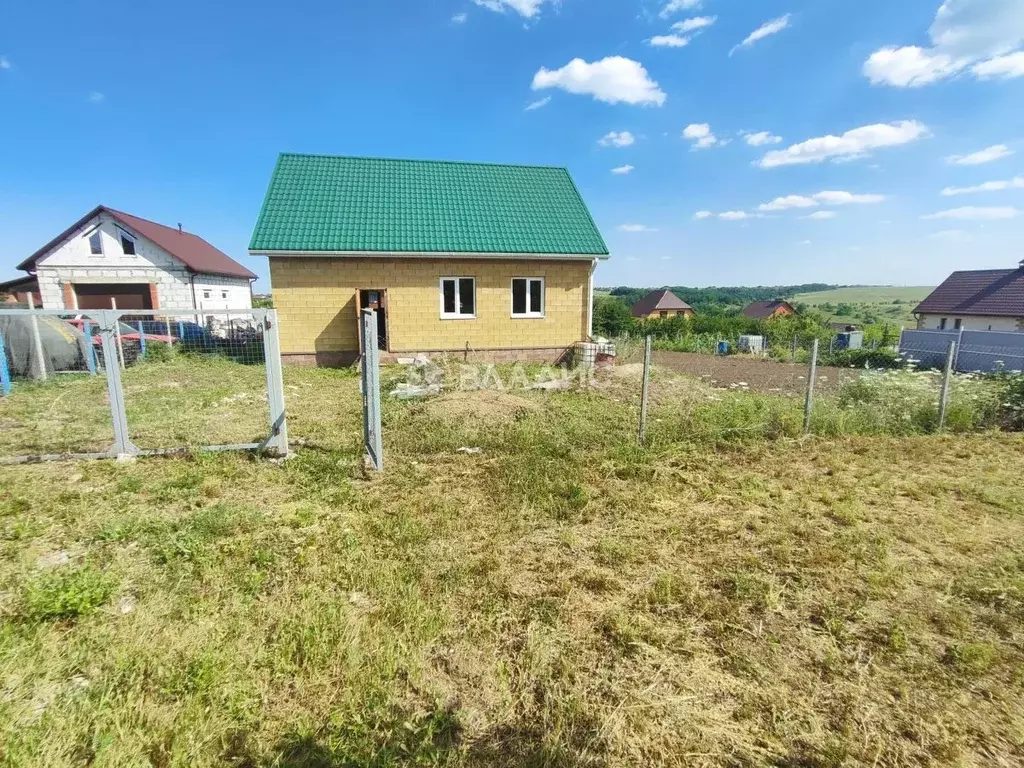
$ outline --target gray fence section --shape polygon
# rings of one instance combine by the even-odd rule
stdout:
[[[57,404],[74,409],[66,423],[68,435],[85,435],[85,431],[75,431],[75,422],[95,422],[100,434],[90,432],[88,440],[58,449],[0,456],[0,464],[79,458],[100,458],[174,453],[193,448],[204,450],[250,450],[285,456],[288,452],[287,423],[276,311],[259,309],[218,311],[227,319],[219,337],[194,322],[195,310],[0,310],[0,408],[8,425],[43,432]],[[179,445],[174,413],[163,415],[147,427],[161,431],[158,448],[140,447],[131,434],[124,377],[149,354],[156,355],[156,346],[197,350],[199,354],[208,353],[245,364],[255,373],[254,362],[265,367],[265,395],[268,419],[266,436],[257,442],[225,443],[199,441],[200,445]],[[102,423],[109,418],[109,443],[102,439]],[[138,405],[145,407],[145,393],[135,393]],[[187,410],[197,407],[186,395],[182,399]],[[187,387],[190,372],[188,361],[182,365]],[[97,389],[96,381],[105,381],[105,391]],[[249,360],[240,359],[238,352],[249,355]],[[180,381],[167,383],[181,388]]]
[[[364,442],[369,462],[375,471],[383,471],[383,463],[381,419],[380,370],[380,353],[378,341],[378,327],[375,310],[365,308],[362,312],[360,327],[362,351],[361,359]]]
[[[944,367],[950,344],[956,342],[957,348],[953,363],[954,370],[958,372],[978,372],[1019,371],[1024,370],[1024,333],[965,330],[931,331],[904,330],[901,336],[899,352],[905,359],[914,361],[919,367],[940,369]]]

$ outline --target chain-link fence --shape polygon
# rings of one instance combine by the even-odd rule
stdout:
[[[193,448],[212,450],[253,450],[287,454],[287,434],[276,315],[272,309],[220,310],[216,316],[197,317],[194,311],[90,310],[0,310],[0,462],[167,453]]]

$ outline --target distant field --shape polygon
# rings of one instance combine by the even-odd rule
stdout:
[[[898,323],[909,326],[915,322],[911,311],[934,289],[928,286],[856,286],[796,295],[792,300],[817,308],[829,315],[831,320],[855,322],[861,323],[871,321]],[[838,314],[839,304],[849,304],[853,314]]]

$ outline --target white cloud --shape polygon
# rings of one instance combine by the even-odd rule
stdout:
[[[758,41],[771,35],[776,34],[784,30],[788,27],[791,14],[787,14],[764,24],[749,35],[740,43],[731,49],[729,55],[732,56],[738,49],[750,47]]]
[[[682,137],[692,142],[691,150],[706,149],[712,147],[721,142],[712,132],[709,124],[704,123],[702,124],[693,124],[689,125],[683,130]]]
[[[647,41],[649,45],[656,47],[685,47],[689,42],[689,38],[672,34],[670,35],[660,35],[651,37]]]
[[[994,58],[977,64],[972,67],[972,71],[979,79],[1002,78],[1006,79],[1018,77],[1024,77],[1024,50],[1015,53]]]
[[[0,56],[0,70],[8,70],[12,68],[12,64],[8,57],[4,56]]]
[[[628,165],[629,164],[614,168],[610,171],[614,174],[619,175],[625,175],[629,174],[633,169],[634,171],[634,166]]]
[[[700,9],[703,0],[670,0],[662,9],[659,14],[661,18],[665,19],[670,17],[679,11]]]
[[[944,196],[952,196],[985,192],[1003,191],[1013,189],[1024,189],[1024,177],[1016,177],[1010,180],[985,182],[979,185],[959,188],[955,187],[948,187],[942,190],[941,194]]]
[[[1016,208],[1007,206],[1003,207],[983,207],[968,206],[944,211],[922,216],[922,219],[928,220],[947,219],[969,221],[988,221],[1010,219],[1019,216],[1021,212]]]
[[[464,12],[460,13],[453,15],[451,19],[452,23],[457,24],[462,24],[466,22],[468,18],[468,14]]]
[[[702,210],[694,213],[694,219],[701,220],[709,218],[715,215],[710,211]]]
[[[695,17],[674,23],[671,28],[677,32],[685,34],[686,33],[696,31],[711,26],[717,21],[717,17],[701,16],[703,17]]]
[[[548,96],[530,103],[525,107],[525,111],[530,111],[542,108],[551,102],[552,97]]]
[[[854,194],[844,191],[824,191],[814,195],[814,199],[825,205],[831,205],[835,206],[853,204],[874,204],[883,202],[886,198],[884,195],[876,194]]]
[[[618,231],[633,233],[650,232],[654,232],[658,230],[642,224],[623,224],[618,226]]]
[[[906,46],[887,46],[873,53],[864,64],[863,71],[872,83],[900,87],[918,87],[949,78],[968,70],[979,78],[1024,76],[1024,51],[1017,51],[1024,42],[1024,5],[1018,0],[945,0],[938,10],[929,31],[932,47]]]
[[[946,163],[957,165],[965,165],[969,166],[989,163],[1013,155],[1014,151],[1009,149],[1006,145],[1000,144],[966,155],[952,155],[946,158]]]
[[[813,241],[809,240],[804,240],[799,242],[800,245],[811,245]]]
[[[761,204],[758,209],[763,212],[789,210],[787,209],[816,207],[819,203],[812,198],[798,195],[788,195],[790,196],[779,197],[768,203]]]
[[[758,147],[756,146],[772,145],[780,143],[784,140],[779,136],[773,135],[770,131],[752,132],[744,131],[741,134],[748,145]]]
[[[607,147],[611,146],[618,147],[626,147],[635,144],[635,138],[631,132],[627,131],[612,131],[607,134],[598,140],[599,145]]]
[[[588,94],[600,101],[612,104],[621,102],[638,105],[663,105],[667,97],[639,62],[619,56],[611,56],[592,63],[576,58],[560,69],[550,70],[542,67],[535,75],[532,84],[532,89],[561,88],[573,94]]]
[[[925,125],[915,120],[906,120],[887,124],[874,124],[850,130],[839,136],[830,135],[811,139],[791,146],[786,149],[769,152],[759,162],[761,168],[770,168],[795,164],[819,163],[829,160],[837,161],[857,159],[876,149],[903,145],[927,136],[929,131]]]
[[[87,99],[89,103],[96,104],[102,103],[105,99],[105,94],[98,92],[94,91],[89,93]]]
[[[802,218],[813,220],[828,220],[836,217],[837,213],[833,211],[818,211]]]
[[[750,214],[744,211],[728,211],[718,214],[718,218],[727,221],[735,221],[744,220],[750,218]]]
[[[525,18],[533,18],[539,13],[542,6],[547,0],[472,0],[475,4],[493,11],[504,13],[506,10],[510,9],[518,13]]]

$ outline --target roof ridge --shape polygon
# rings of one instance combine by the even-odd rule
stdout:
[[[568,173],[568,168],[564,166],[543,164],[490,162],[424,158],[403,158],[376,156],[346,155],[319,153],[279,152],[278,163],[282,157],[302,157],[393,162],[412,163],[461,165],[495,167],[562,170]]]

